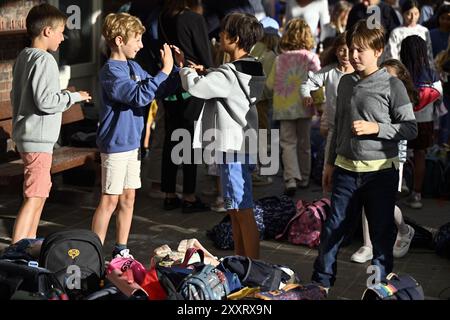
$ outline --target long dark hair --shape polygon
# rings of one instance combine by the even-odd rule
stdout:
[[[388,59],[381,64],[380,67],[390,67],[394,69],[397,75],[397,78],[402,81],[406,89],[411,102],[415,107],[419,102],[419,94],[414,85],[413,81],[409,72],[407,68],[399,60],[395,59]]]
[[[170,16],[174,16],[186,10],[197,6],[201,6],[203,1],[199,0],[165,0],[164,3],[164,12]]]
[[[346,32],[339,34],[334,40],[333,44],[323,52],[320,56],[321,66],[323,67],[329,65],[329,64],[338,63],[338,59],[336,54],[337,48],[341,46],[346,45]]]
[[[406,37],[401,44],[400,57],[402,62],[410,73],[414,83],[416,84],[416,86],[420,83],[435,83],[438,79],[436,72],[434,72],[430,66],[428,56],[427,49],[427,45],[425,41],[421,37],[416,35]]]

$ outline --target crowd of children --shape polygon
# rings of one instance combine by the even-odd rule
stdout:
[[[396,201],[396,193],[402,186],[402,168],[407,156],[406,149],[412,150],[414,163],[414,186],[406,204],[413,208],[422,208],[421,196],[427,149],[435,143],[450,144],[448,132],[450,120],[446,112],[449,101],[449,59],[450,5],[443,4],[438,8],[412,0],[401,1],[400,9],[378,0],[356,2],[333,1],[331,22],[327,0],[287,0],[286,23],[261,15],[261,21],[249,13],[230,13],[222,19],[219,38],[220,48],[229,61],[210,69],[211,55],[202,56],[198,49],[210,45],[194,43],[196,36],[180,36],[181,29],[167,21],[187,18],[182,28],[188,28],[192,17],[202,22],[200,33],[206,38],[206,24],[201,16],[201,2],[170,0],[167,4],[174,14],[154,20],[161,30],[162,45],[158,53],[162,68],[152,76],[133,60],[143,47],[142,37],[147,30],[140,19],[127,13],[110,14],[105,17],[102,33],[110,53],[100,72],[101,97],[97,143],[101,156],[102,181],[100,202],[93,216],[92,229],[104,243],[111,216],[116,212],[116,242],[111,256],[132,257],[127,244],[132,221],[136,190],[141,187],[141,142],[145,127],[146,109],[156,99],[163,99],[173,117],[176,108],[177,125],[166,121],[166,153],[162,166],[162,190],[165,194],[164,208],[171,210],[181,206],[175,187],[177,168],[173,161],[171,134],[176,128],[188,128],[184,109],[196,100],[198,113],[192,121],[193,149],[207,148],[213,140],[217,180],[221,194],[218,205],[231,216],[236,255],[259,258],[259,235],[254,216],[252,186],[271,183],[271,178],[258,173],[258,149],[268,150],[258,137],[258,129],[269,129],[279,126],[284,193],[292,197],[298,189],[309,187],[311,172],[311,125],[313,116],[321,116],[326,138],[322,186],[325,194],[331,193],[331,212],[323,227],[312,279],[325,288],[332,287],[336,278],[336,258],[345,236],[363,213],[364,244],[350,259],[356,262],[372,261],[386,277],[393,269],[394,257],[404,257],[414,235],[414,229],[405,223]],[[47,51],[56,51],[63,38],[66,17],[52,5],[42,4],[31,9],[27,19],[27,30],[33,42],[19,54],[14,68],[11,100],[13,107],[13,137],[24,164],[24,201],[14,225],[12,243],[25,238],[35,238],[40,217],[51,187],[50,172],[53,148],[59,134],[62,112],[75,103],[92,99],[87,91],[71,92],[59,88],[57,62]],[[191,177],[186,163],[184,169],[183,213],[209,210],[195,195],[195,167]],[[383,17],[373,29],[366,8],[378,5]],[[430,30],[418,23],[425,12],[435,27]],[[247,148],[246,138],[258,145]],[[211,141],[206,133],[212,129],[214,133]],[[323,102],[325,106],[323,112],[318,108]],[[439,139],[434,138],[438,129],[440,133]]]

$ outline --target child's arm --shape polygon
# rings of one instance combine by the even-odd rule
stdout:
[[[300,93],[303,98],[303,106],[309,107],[313,104],[313,100],[311,96],[311,91],[315,91],[319,89],[324,86],[327,73],[329,72],[329,69],[322,69],[317,72],[309,71],[308,76],[302,83],[300,87]]]
[[[59,69],[53,57],[49,56],[44,56],[36,62],[34,69],[31,75],[31,85],[34,101],[38,109],[44,113],[51,114],[65,111],[72,105],[78,102],[91,99],[89,93],[83,91],[79,92],[71,92],[67,90],[61,91],[59,85]]]
[[[224,65],[216,69],[211,70],[204,76],[199,76],[195,69],[183,67],[180,72],[181,80],[183,88],[195,97],[203,99],[222,98],[228,97],[232,87],[236,80],[234,72]]]

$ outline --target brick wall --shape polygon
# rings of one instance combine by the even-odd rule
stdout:
[[[29,40],[25,32],[19,31],[25,29],[25,20],[29,10],[34,6],[44,1],[38,0],[5,0],[0,1],[0,102],[7,101],[9,100],[9,93],[11,89],[12,73],[12,68],[14,61],[18,54],[25,46],[29,45]]]

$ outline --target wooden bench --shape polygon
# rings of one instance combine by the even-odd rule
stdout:
[[[10,102],[0,102],[0,109],[0,188],[4,189],[14,185],[20,185],[23,180],[23,163],[18,153],[13,150],[14,148],[12,140],[12,108]],[[77,167],[96,162],[99,155],[98,150],[94,148],[84,148],[68,146],[63,146],[54,150],[51,170],[51,174],[55,174]],[[64,125],[71,124],[84,119],[83,111],[80,104],[76,104],[63,113],[62,118],[62,129]]]

